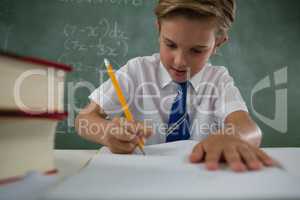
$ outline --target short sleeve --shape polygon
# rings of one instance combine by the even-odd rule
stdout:
[[[240,93],[239,89],[235,86],[233,78],[230,76],[227,69],[222,67],[223,68],[223,72],[221,75],[217,85],[218,89],[218,97],[215,103],[215,108],[216,112],[215,113],[217,118],[223,123],[227,116],[231,113],[237,111],[244,111],[248,112],[247,106],[246,105]]]
[[[95,90],[90,94],[89,99],[92,100],[98,104],[104,111],[108,116],[109,118],[113,118],[113,117],[122,115],[123,113],[122,108],[120,103],[116,92],[111,80],[109,79],[108,79]],[[133,100],[134,95],[134,90],[136,82],[135,80],[134,69],[132,69],[134,66],[134,61],[129,61],[128,63],[115,72],[115,75],[118,82],[121,88],[123,94],[128,104],[129,106]]]

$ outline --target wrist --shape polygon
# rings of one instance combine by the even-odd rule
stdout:
[[[237,127],[231,126],[227,126],[221,129],[219,129],[216,131],[211,133],[210,135],[215,136],[225,136],[236,137],[241,139],[241,135],[237,129],[235,128]]]

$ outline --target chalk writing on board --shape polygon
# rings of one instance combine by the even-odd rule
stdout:
[[[111,59],[119,57],[123,57],[127,56],[128,52],[128,44],[129,38],[118,22],[104,18],[98,21],[98,23],[85,25],[67,24],[64,26],[63,33],[65,37],[65,40],[63,44],[64,50],[60,57],[59,56],[58,61],[69,64],[76,68],[77,71],[96,72],[96,63],[92,63],[95,57],[99,60],[103,59],[103,57],[107,57]]]
[[[80,4],[84,3],[95,4],[107,4],[124,6],[136,6],[134,7],[142,6],[144,1],[145,0],[60,0],[61,2],[68,3]]]
[[[93,24],[70,24],[72,23],[65,24],[60,33],[64,36],[64,40],[62,44],[63,50],[62,54],[59,57],[57,61],[68,64],[74,67],[71,78],[68,82],[66,90],[68,93],[68,105],[67,109],[69,114],[68,118],[64,124],[63,124],[57,129],[59,133],[70,132],[73,127],[74,129],[74,121],[77,112],[85,106],[87,102],[79,97],[77,91],[84,91],[90,93],[103,82],[107,75],[107,73],[104,66],[102,66],[104,57],[106,57],[116,66],[121,66],[117,62],[118,59],[126,57],[128,53],[128,48],[129,36],[123,27],[115,20],[104,18]]]

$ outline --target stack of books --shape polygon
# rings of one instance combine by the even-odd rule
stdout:
[[[66,73],[72,70],[70,66],[40,59],[31,57],[26,57],[4,52],[0,52],[0,83],[1,87],[0,98],[0,183],[6,183],[20,179],[29,171],[36,171],[48,174],[56,172],[53,153],[54,145],[55,130],[58,122],[63,119],[68,115],[64,110],[64,81]]]

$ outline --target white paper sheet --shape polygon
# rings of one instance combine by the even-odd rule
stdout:
[[[214,172],[210,172],[206,170],[203,164],[190,164],[186,158],[196,143],[193,141],[181,141],[179,142],[155,145],[145,147],[146,156],[140,155],[120,155],[112,154],[106,149],[101,150],[101,153],[95,156],[88,166],[78,174],[68,179],[46,195],[47,199],[115,199],[113,200],[124,199],[132,200],[151,199],[300,199],[300,181],[298,177],[291,176],[288,172],[275,168],[266,168],[260,171],[255,171],[240,173],[236,173],[226,168]]]

